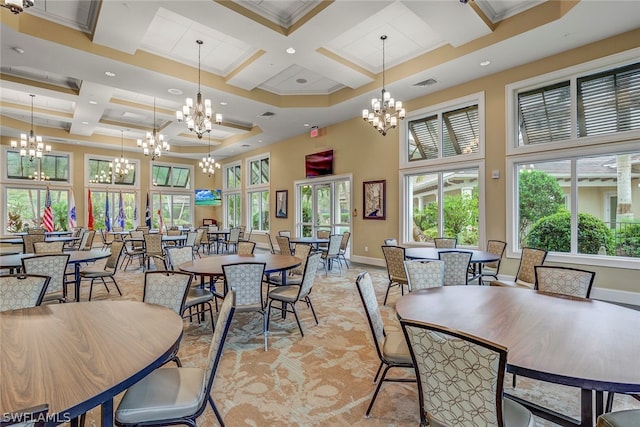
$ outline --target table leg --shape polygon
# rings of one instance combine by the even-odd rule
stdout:
[[[75,262],[77,263],[74,263],[74,277],[75,281],[74,285],[75,297],[75,302],[80,302],[80,281],[81,283],[80,276],[80,263]]]
[[[101,419],[102,417],[101,427],[114,427],[114,416],[113,412],[114,408],[113,402],[113,398],[111,398],[106,401],[102,403],[101,410]]]
[[[580,427],[593,427],[593,405],[592,400],[593,394],[592,390],[588,389],[581,389],[581,420]],[[602,399],[602,394],[600,391],[600,396]]]

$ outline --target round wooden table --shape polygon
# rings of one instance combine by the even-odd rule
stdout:
[[[80,264],[87,262],[92,262],[109,257],[111,255],[110,250],[93,249],[88,251],[65,251],[62,253],[70,255],[68,263],[74,266],[74,292],[75,301],[78,302],[80,297]],[[22,259],[26,257],[36,256],[39,254],[28,253],[24,254],[19,254],[0,256],[0,269],[8,269],[12,272],[22,269]]]
[[[64,243],[80,240],[80,237],[60,236],[52,235],[54,236],[46,236],[44,241],[47,242],[66,242]],[[0,243],[17,244],[23,244],[24,242],[22,237],[16,238],[7,238],[0,241]]]
[[[315,247],[316,251],[318,249],[320,244],[327,244],[329,243],[329,239],[327,238],[307,237],[294,237],[290,238],[290,243],[295,244],[299,243],[304,244],[309,244]]]
[[[12,412],[44,403],[49,404],[49,414],[56,414],[56,420],[63,422],[77,417],[98,405],[102,405],[102,427],[113,426],[113,398],[163,364],[178,347],[182,336],[183,321],[174,311],[157,305],[128,301],[94,301],[74,304],[54,304],[25,309],[0,312],[0,341],[2,345],[0,361],[0,413]]]
[[[265,272],[269,274],[273,273],[282,272],[299,266],[303,260],[293,256],[265,253],[266,254],[242,255],[236,255],[238,254],[213,256],[206,257],[184,263],[177,266],[180,270],[198,275],[207,276],[223,276],[223,271],[222,266],[230,264],[246,262],[262,262],[266,263]],[[286,279],[286,274],[283,274],[283,286]]]
[[[575,299],[524,289],[514,289],[501,287],[452,286],[413,291],[396,302],[397,316],[402,319],[431,323],[465,332],[508,347],[507,368],[509,372],[544,381],[581,388],[581,418],[572,424],[520,399],[515,399],[532,409],[535,414],[562,425],[592,426],[594,410],[592,402],[593,391],[596,391],[596,416],[603,412],[602,391],[640,393],[640,328],[640,312],[600,301]]]
[[[478,250],[459,248],[439,248],[425,247],[423,248],[409,248],[405,249],[405,257],[408,259],[418,259],[439,260],[439,252],[452,251],[460,251],[471,252],[472,256],[470,262],[473,268],[474,274],[468,280],[479,279],[479,284],[482,285],[482,268],[483,264],[499,260],[500,256],[489,252]]]

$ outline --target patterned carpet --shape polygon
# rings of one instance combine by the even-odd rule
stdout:
[[[420,424],[416,385],[411,383],[384,383],[369,420],[363,416],[375,387],[372,381],[379,362],[372,346],[371,335],[355,285],[356,274],[364,270],[371,272],[380,302],[383,298],[387,281],[386,272],[378,267],[357,266],[341,272],[332,270],[327,276],[319,269],[311,296],[320,323],[316,325],[310,310],[301,304],[298,308],[305,334],[302,338],[292,315],[282,320],[274,311],[271,320],[268,352],[263,351],[262,320],[258,313],[240,313],[234,318],[218,373],[213,386],[212,395],[228,426],[415,426]],[[519,376],[516,393],[575,417],[579,414],[579,390],[539,383]],[[211,336],[211,327],[208,321],[198,324],[187,319],[179,356],[184,366],[204,366]],[[116,277],[124,295],[120,298],[114,288],[108,295],[102,286],[94,288],[93,299],[113,299],[142,300],[143,276],[142,269],[133,266],[126,272],[119,271]],[[400,291],[395,287],[391,293],[389,306],[382,308],[386,328],[390,330],[399,328],[393,307]],[[640,407],[640,403],[626,396],[616,395],[615,409]],[[198,421],[198,426],[216,426],[214,412],[208,407]],[[99,426],[99,408],[89,412],[86,426]],[[82,285],[83,299],[88,298],[88,282]],[[510,390],[511,378],[508,374],[505,388]],[[554,426],[546,421],[539,421],[538,426]],[[399,370],[395,375],[411,374]]]

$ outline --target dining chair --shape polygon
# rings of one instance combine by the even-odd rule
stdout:
[[[10,275],[0,275],[0,312],[9,310],[39,306],[41,304],[50,280],[50,276],[31,274],[12,274]]]
[[[79,246],[77,250],[91,250],[96,231],[94,230],[89,230],[84,233]]]
[[[23,253],[35,253],[34,243],[39,242],[45,242],[45,234],[28,234],[23,236],[22,235],[23,243]]]
[[[280,274],[275,274],[269,275],[267,281],[269,285],[274,285],[278,286],[283,284],[282,274],[286,274],[286,284],[289,285],[295,284],[297,285],[301,284],[308,258],[312,250],[312,246],[309,244],[303,244],[299,243],[295,245],[293,256],[300,259],[302,261],[300,265],[294,268]]]
[[[145,272],[143,293],[142,301],[146,303],[160,305],[168,308],[172,310],[182,317],[185,310],[186,299],[192,284],[193,275],[189,273],[172,271],[150,271]],[[168,360],[173,361],[179,366],[183,366],[177,354],[179,349],[176,349],[172,356]]]
[[[409,292],[418,289],[426,289],[436,287],[440,287],[444,285],[444,261],[434,260],[429,261],[425,260],[404,260],[404,267],[407,279]]]
[[[240,313],[253,312],[259,312],[262,316],[264,340],[264,350],[267,351],[268,343],[267,315],[265,308],[264,299],[262,289],[262,282],[266,263],[252,262],[245,262],[241,263],[228,264],[222,266],[227,289],[234,290],[236,297],[236,312]]]
[[[180,316],[189,318],[191,322],[193,319],[193,314],[197,316],[199,323],[204,315],[204,314],[209,313],[211,321],[212,329],[215,327],[215,322],[211,302],[217,296],[210,290],[206,289],[198,284],[189,288],[186,298],[184,309]],[[179,271],[179,265],[194,260],[193,249],[189,246],[181,246],[179,247],[170,247],[166,248],[167,257],[169,268],[173,271]],[[189,315],[184,315],[187,310]]]
[[[342,273],[340,259],[339,261],[340,248],[342,240],[342,236],[338,234],[334,234],[329,237],[329,244],[327,250],[321,251],[322,257],[322,262],[324,263],[325,275],[328,275],[328,270],[331,270],[336,261],[338,265],[340,273]]]
[[[101,237],[102,243],[102,249],[105,250],[109,248],[111,243],[115,240],[114,236],[109,232],[102,229],[99,232]]]
[[[436,325],[400,319],[401,326],[408,345],[417,379],[420,409],[421,425],[440,426],[474,426],[535,427],[536,423],[532,414],[528,409],[503,395],[504,379],[508,348],[469,334]]]
[[[28,235],[45,235],[46,231],[43,227],[29,227],[27,230]]]
[[[223,241],[225,248],[225,249],[228,253],[232,253],[232,249],[237,251],[237,245],[239,241],[240,232],[240,228],[236,227],[229,229],[229,235],[227,239]]]
[[[404,267],[405,255],[405,247],[383,245],[382,249],[385,259],[388,276],[388,283],[383,304],[386,305],[390,289],[394,286],[399,286],[401,290],[401,295],[404,295],[404,285],[409,289],[408,281]]]
[[[78,239],[67,243],[64,248],[66,250],[79,250],[81,246],[85,244],[86,240],[90,237],[86,234],[90,231],[83,227],[77,228],[77,235],[74,229],[74,237],[78,237]]]
[[[279,235],[277,236],[276,237],[276,241],[278,245],[279,249],[279,253],[283,255],[291,255],[291,247],[290,238],[286,236]]]
[[[469,269],[472,252],[464,251],[456,251],[452,250],[450,251],[440,251],[438,254],[440,260],[444,262],[444,286],[459,285],[468,285]]]
[[[271,233],[265,233],[265,238],[266,238],[269,245],[270,252],[273,254],[276,254],[276,252],[271,235],[269,234]]]
[[[193,249],[192,250],[195,258],[196,253],[195,246],[196,248],[196,244],[198,237],[198,232],[196,231],[189,231],[188,233],[187,231],[187,236],[183,246],[188,246]],[[200,256],[199,254],[198,252],[198,256]]]
[[[519,266],[514,280],[499,279],[491,282],[491,286],[502,286],[519,287],[533,289],[535,286],[535,271],[534,269],[536,265],[543,265],[545,259],[547,255],[547,250],[542,249],[523,247]]]
[[[368,419],[383,382],[416,382],[415,378],[397,377],[399,378],[387,378],[388,371],[393,368],[413,369],[413,366],[407,343],[401,331],[386,332],[370,274],[367,272],[362,272],[357,276],[356,283],[356,287],[360,296],[371,332],[373,339],[373,344],[380,362],[374,378],[373,383],[377,385],[365,414]]]
[[[208,229],[204,227],[200,227],[195,231],[196,235],[195,240],[192,247],[194,254],[201,258],[200,251],[201,249],[204,254],[204,248],[207,244],[207,237],[206,239]]]
[[[595,276],[595,272],[579,269],[566,267],[538,265],[534,266],[535,274],[535,285],[534,289],[544,292],[582,298],[589,298]]]
[[[145,264],[147,269],[150,269],[151,258],[153,259],[156,269],[166,269],[166,262],[162,239],[162,234],[150,234],[143,234],[144,242],[144,257],[143,264]],[[158,266],[158,262],[162,262],[161,266]]]
[[[478,266],[479,270],[476,273],[475,264],[470,267],[470,273],[475,276],[477,273],[478,283],[479,285],[483,285],[483,279],[486,277],[492,277],[493,279],[498,280],[498,276],[500,269],[501,262],[507,243],[499,240],[488,240],[486,251],[499,257],[498,260],[484,263]]]
[[[89,301],[91,301],[94,282],[99,279],[101,280],[107,292],[110,293],[110,292],[107,282],[109,279],[114,285],[121,297],[122,293],[116,281],[115,276],[124,245],[124,241],[118,241],[114,240],[111,245],[110,254],[102,268],[88,267],[80,271],[80,279],[90,279]]]
[[[284,286],[278,286],[272,289],[268,293],[267,326],[267,331],[269,330],[270,314],[272,309],[280,310],[284,315],[286,312],[293,313],[302,336],[304,337],[304,332],[296,308],[296,302],[304,302],[310,308],[316,324],[319,324],[313,305],[309,296],[313,286],[317,270],[320,262],[321,254],[319,251],[308,257],[300,285],[293,284]]]
[[[610,411],[601,415],[597,419],[597,423],[596,427],[638,427],[640,424],[640,409],[627,409],[613,412]]]
[[[452,249],[457,247],[457,238],[445,237],[437,237],[432,240],[434,240],[434,244],[436,248],[447,248]]]
[[[20,409],[12,413],[7,412],[0,414],[0,427],[44,427],[47,419],[47,414],[49,410],[49,404],[42,404],[33,407]]]
[[[339,251],[338,258],[339,262],[341,259],[345,264],[345,266],[349,269],[350,267],[346,258],[347,250],[351,234],[350,232],[346,231],[342,234],[342,238]]]
[[[130,240],[125,240],[124,250],[127,261],[122,268],[122,269],[126,271],[126,269],[133,259],[136,258],[139,260],[141,266],[143,265],[145,252],[144,245],[144,232],[141,230],[134,230],[129,232]]]
[[[148,226],[142,226],[140,225],[136,227],[135,231],[140,231],[144,234],[148,234],[150,230],[150,227]]]
[[[331,231],[329,230],[323,230],[321,229],[316,231],[316,237],[319,239],[329,239],[331,235]],[[328,246],[328,243],[318,243],[318,249],[321,250],[327,250]]]
[[[30,257],[22,258],[22,271],[27,274],[45,275],[50,277],[50,281],[42,302],[52,301],[67,302],[67,292],[65,280],[65,276],[66,270],[70,256],[69,254],[44,254],[42,255],[35,255]]]
[[[291,232],[288,230],[282,230],[278,232],[279,237],[280,236],[284,236],[290,238],[291,238]]]
[[[384,239],[384,245],[389,246],[398,246],[398,244],[397,239],[393,238],[388,238]]]
[[[41,241],[35,242],[33,244],[34,254],[57,253],[63,253],[64,249],[64,242],[52,242]]]
[[[211,396],[211,390],[223,352],[226,339],[235,311],[235,291],[229,291],[225,298],[218,315],[218,325],[215,329],[209,349],[207,361],[205,368],[189,367],[165,367],[157,369],[132,386],[126,391],[115,412],[115,425],[122,427],[145,425],[158,425],[185,424],[192,426],[196,426],[196,420],[206,409],[207,403],[211,406],[220,425],[224,427],[224,421]]]
[[[237,254],[240,255],[252,255],[254,252],[256,244],[255,242],[245,241],[239,241],[237,245]]]

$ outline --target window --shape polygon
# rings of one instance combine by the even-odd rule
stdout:
[[[4,186],[4,198],[6,202],[6,208],[7,216],[5,219],[5,231],[12,233],[25,231],[30,227],[36,227],[41,226],[46,194],[46,190],[40,186],[36,188]],[[68,208],[68,190],[64,189],[49,188],[52,202],[52,209],[54,221],[54,230],[58,231],[67,230]]]
[[[168,194],[157,192],[153,192],[152,197],[150,211],[151,215],[152,227],[156,229],[165,228],[172,226],[189,227],[193,226],[193,195],[184,193],[182,194]]]
[[[240,203],[241,195],[238,193],[225,194],[225,226],[230,228],[235,227],[241,225],[241,201]]]
[[[237,165],[233,165],[225,167],[225,189],[241,189],[241,168],[240,164],[235,164]]]
[[[640,152],[637,148],[640,143],[640,63],[611,65],[617,58],[611,58],[538,78],[534,81],[511,85],[508,90],[518,117],[511,124],[518,134],[509,145],[515,148],[508,152],[508,183],[512,183],[507,204],[512,213],[508,218],[511,223],[509,227],[510,252],[516,256],[523,246],[533,246],[550,251],[551,259],[596,265],[632,266],[626,259],[640,257]],[[635,54],[626,53],[617,57],[638,58]]]
[[[185,189],[189,189],[191,185],[190,179],[191,177],[191,167],[184,167],[156,164],[152,164],[152,182],[154,186],[159,187],[180,188]]]
[[[114,227],[122,227],[125,229],[131,229],[144,222],[144,214],[142,220],[137,217],[136,206],[136,194],[131,191],[98,191],[92,189],[91,196],[94,220],[94,229],[99,230],[106,230],[108,221],[110,230]],[[109,202],[107,206],[107,197]]]
[[[433,245],[433,238],[441,236],[456,237],[460,246],[480,247],[484,224],[481,200],[484,164],[484,95],[480,93],[416,111],[409,117],[401,137],[405,142],[406,150],[400,164],[402,188],[400,195],[402,242]]]
[[[249,209],[248,214],[249,218],[248,223],[254,230],[269,231],[269,217],[270,213],[269,204],[270,191],[269,187],[270,177],[270,159],[268,154],[255,158],[247,159],[248,171],[249,175],[248,179],[249,185],[247,186],[248,206]]]
[[[241,162],[235,162],[235,163],[224,166],[223,196],[224,200],[223,206],[224,212],[224,226],[228,228],[241,225],[241,169]]]
[[[112,174],[111,167],[112,160],[105,157],[92,157],[87,159],[87,180],[89,184],[110,184],[126,186],[135,186],[136,182],[138,163],[132,160],[133,170],[127,174],[122,176]]]
[[[38,177],[46,177],[46,181],[57,182],[69,182],[69,155],[48,154],[44,154],[40,160],[29,161],[29,158],[20,156],[18,151],[7,150],[6,155],[7,162],[6,167],[8,179],[13,179],[32,180]]]

